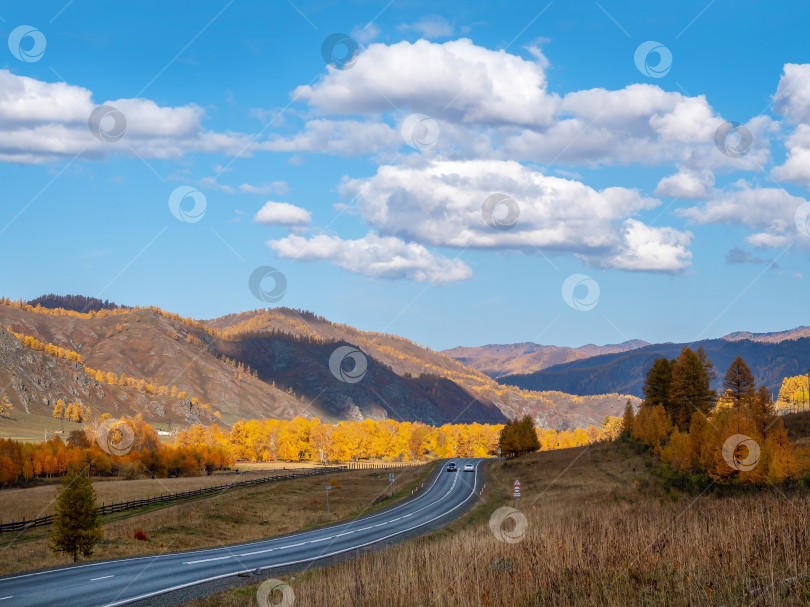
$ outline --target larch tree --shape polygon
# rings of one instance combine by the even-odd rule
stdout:
[[[660,358],[655,360],[652,366],[647,373],[645,383],[643,387],[644,401],[644,405],[653,406],[660,404],[666,408],[669,404],[671,396],[672,380],[672,362],[665,358]]]
[[[8,399],[6,395],[3,395],[0,399],[0,417],[5,418],[9,418],[10,414],[13,409],[13,405]]]
[[[635,422],[635,414],[634,407],[629,399],[626,404],[622,420],[622,429],[621,431],[623,435],[630,436],[632,433]]]
[[[686,346],[672,365],[672,383],[670,401],[670,407],[665,407],[673,423],[682,430],[688,429],[693,413],[697,411],[707,416],[714,407],[716,400],[716,392],[710,388],[711,382],[710,375],[713,371],[713,367],[706,357],[698,355]]]
[[[96,544],[103,536],[96,500],[96,492],[91,481],[82,471],[74,470],[64,477],[56,498],[56,513],[51,531],[50,546],[52,551],[65,553],[71,556],[75,563],[79,556],[90,557]]]
[[[755,381],[750,369],[741,357],[737,356],[729,367],[724,378],[724,390],[733,400],[737,409],[739,409],[743,400],[754,396],[755,386]]]

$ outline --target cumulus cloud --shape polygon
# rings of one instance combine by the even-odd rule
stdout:
[[[755,135],[753,149],[742,158],[731,158],[722,154],[715,146],[714,133],[726,121],[716,114],[703,96],[689,97],[676,92],[666,92],[656,85],[634,84],[618,90],[595,89],[572,92],[564,96],[554,123],[547,129],[524,129],[511,135],[504,135],[500,150],[507,157],[549,163],[560,162],[593,166],[600,164],[617,165],[636,163],[648,165],[675,164],[684,172],[696,173],[719,169],[738,170],[757,170],[769,157],[768,133],[775,129],[775,122],[766,117],[757,117],[744,125]]]
[[[810,124],[800,124],[788,138],[785,144],[788,153],[784,164],[776,167],[772,170],[772,174],[775,179],[797,183],[810,187]]]
[[[111,154],[137,155],[154,158],[174,158],[193,151],[237,153],[250,144],[247,136],[206,131],[201,124],[204,113],[198,106],[163,107],[148,99],[120,99],[103,102],[121,112],[126,119],[126,132],[119,141],[111,143],[100,140],[91,133],[88,123],[91,114],[100,103],[94,103],[91,91],[85,88],[60,82],[50,83],[0,70],[0,161],[35,164],[81,155],[89,157],[101,157]],[[102,128],[110,128],[112,117],[102,122]]]
[[[684,174],[720,170],[756,170],[770,159],[769,134],[778,128],[773,120],[762,115],[744,124],[754,135],[754,146],[743,158],[730,158],[715,148],[714,133],[726,120],[717,114],[703,95],[692,97],[651,84],[633,84],[618,90],[598,88],[571,92],[562,96],[548,89],[546,74],[549,62],[538,47],[529,47],[530,58],[477,46],[467,38],[440,43],[423,40],[388,45],[376,42],[363,50],[351,70],[330,69],[318,83],[295,88],[293,98],[307,102],[311,110],[322,118],[349,115],[366,117],[345,129],[333,120],[310,121],[299,135],[270,144],[279,150],[363,154],[396,150],[404,144],[393,132],[384,129],[391,114],[398,125],[409,112],[425,114],[435,122],[439,135],[434,152],[456,159],[495,158],[574,165],[675,164]],[[361,123],[367,131],[372,124],[381,129],[376,138],[356,133]]]
[[[472,270],[458,259],[453,260],[433,254],[420,244],[408,243],[394,237],[384,237],[372,232],[362,238],[354,240],[345,240],[338,237],[321,234],[310,238],[295,235],[291,235],[279,240],[272,240],[267,243],[279,256],[309,262],[327,260],[337,266],[350,272],[374,278],[395,279],[406,279],[437,284],[466,280],[472,276]]]
[[[695,173],[683,171],[661,179],[657,185],[655,193],[658,196],[672,197],[680,199],[700,199],[708,197],[714,182],[714,175],[710,172]]]
[[[810,186],[810,64],[785,64],[774,98],[774,109],[786,118],[787,122],[795,126],[794,131],[789,135],[785,145],[787,149],[787,156],[784,164],[773,169],[772,174],[776,179]]]
[[[659,200],[645,197],[634,190],[615,187],[597,191],[577,181],[538,173],[514,161],[474,161],[433,161],[414,166],[381,166],[373,177],[346,180],[341,188],[344,196],[356,198],[356,207],[365,222],[381,233],[434,246],[552,253],[575,254],[594,266],[610,266],[629,270],[678,271],[689,265],[688,245],[692,235],[669,228],[651,228],[631,216],[659,205]],[[494,229],[482,214],[483,202],[494,193],[502,193],[512,198],[519,208],[519,219],[511,230]]]
[[[810,64],[793,64],[789,63],[784,66],[774,99],[774,109],[780,114],[784,116],[793,124],[810,123]]]
[[[502,51],[494,51],[475,45],[470,39],[461,39],[440,44],[421,39],[413,43],[404,41],[391,45],[375,43],[363,50],[352,69],[343,71],[330,66],[326,75],[316,84],[296,87],[293,98],[305,100],[320,113],[330,115],[353,115],[391,111],[391,107],[407,108],[437,117],[450,117],[465,123],[487,123],[543,126],[550,124],[559,102],[557,95],[548,94],[545,72],[547,62],[538,49],[532,61]]]
[[[687,232],[682,232],[670,227],[652,227],[634,219],[627,219],[623,226],[622,239],[619,252],[603,261],[602,266],[628,270],[640,270],[670,272],[677,272],[689,265],[691,254],[688,248],[693,234]]]
[[[267,225],[296,226],[307,226],[311,221],[311,213],[305,209],[286,202],[281,202],[267,201],[262,208],[258,211],[253,220],[256,223]]]
[[[783,189],[754,187],[743,181],[735,183],[734,190],[716,193],[716,197],[702,205],[678,210],[677,213],[696,223],[704,224],[713,223],[745,226],[757,232],[749,236],[747,240],[753,246],[767,248],[783,247],[793,242],[806,245],[810,244],[809,239],[798,232],[795,217],[797,209],[807,202],[804,198],[792,195]]]

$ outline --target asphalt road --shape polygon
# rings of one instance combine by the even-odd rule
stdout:
[[[255,571],[301,566],[387,541],[396,541],[398,536],[408,537],[450,522],[459,516],[481,488],[480,459],[457,459],[459,473],[446,472],[445,468],[433,475],[421,495],[398,505],[364,517],[314,530],[272,539],[218,548],[92,563],[0,578],[0,606],[115,607],[199,584]],[[476,472],[463,472],[464,463],[474,463]]]

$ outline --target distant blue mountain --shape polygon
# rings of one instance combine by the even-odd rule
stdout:
[[[600,355],[553,366],[533,373],[509,375],[498,379],[500,383],[531,390],[556,390],[579,395],[589,395],[615,392],[642,396],[642,387],[647,372],[656,358],[666,357],[673,360],[686,345],[695,350],[702,345],[715,365],[718,377],[714,387],[719,388],[726,370],[736,356],[742,356],[752,371],[758,383],[763,384],[776,395],[784,377],[806,373],[810,367],[810,337],[799,337],[808,334],[807,328],[803,327],[792,331],[766,334],[735,333],[720,339],[704,340],[686,344],[667,343],[650,345],[624,352]]]

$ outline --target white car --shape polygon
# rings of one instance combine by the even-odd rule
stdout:
[[[474,465],[469,463],[464,465],[464,471],[467,472],[474,471]]]

